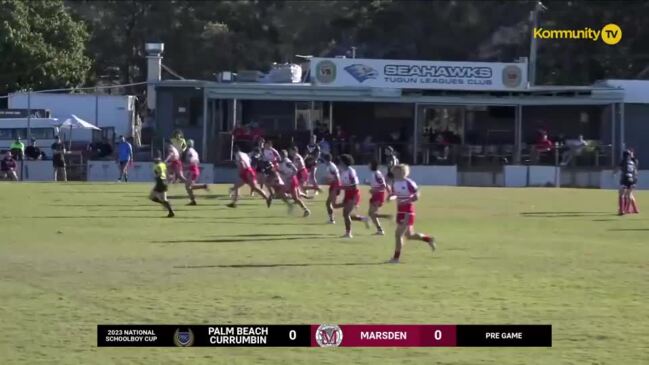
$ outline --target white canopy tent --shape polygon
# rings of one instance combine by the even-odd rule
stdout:
[[[72,129],[98,130],[102,129],[80,118],[73,114],[71,114],[68,118],[63,121],[59,126],[61,129],[66,128],[70,128],[69,141],[69,148],[71,148],[72,136]]]

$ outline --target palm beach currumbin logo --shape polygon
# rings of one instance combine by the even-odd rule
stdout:
[[[353,64],[344,68],[347,72],[359,82],[361,83],[369,79],[376,79],[378,75],[378,71],[369,66],[361,64]]]
[[[176,329],[176,330],[174,334],[174,344],[179,347],[188,347],[193,345],[194,341],[194,336],[192,331],[188,327],[187,331],[180,331],[180,329]]]

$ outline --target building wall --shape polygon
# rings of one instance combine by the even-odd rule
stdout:
[[[202,89],[190,88],[161,88],[157,88],[156,111],[156,139],[158,144],[163,139],[169,138],[175,129],[180,129],[187,139],[193,139],[198,152],[202,150],[202,139],[203,134],[202,115],[203,110],[202,99]]]
[[[643,161],[649,162],[649,104],[625,104],[624,109],[625,118],[624,135],[626,148],[630,147],[634,149],[640,162],[640,166],[642,169]]]
[[[583,134],[585,139],[594,139],[601,140],[605,143],[610,143],[610,124],[608,124],[608,113],[609,107],[605,106],[527,106],[522,108],[523,112],[522,118],[523,126],[523,142],[533,140],[536,131],[540,128],[547,129],[550,136],[553,137],[563,134],[568,139],[576,138],[579,134]],[[581,116],[582,112],[587,114],[588,122],[581,122]]]

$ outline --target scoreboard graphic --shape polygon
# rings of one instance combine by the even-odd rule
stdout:
[[[97,325],[97,346],[102,347],[552,347],[552,325],[440,325],[428,324],[416,325],[412,324],[396,325],[364,324],[272,325],[117,325]]]

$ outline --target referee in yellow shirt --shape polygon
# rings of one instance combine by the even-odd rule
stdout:
[[[175,214],[167,198],[167,193],[168,187],[166,182],[167,176],[166,172],[167,168],[165,163],[161,159],[159,152],[154,160],[154,166],[153,170],[155,177],[155,184],[151,192],[149,197],[152,201],[160,204],[165,207],[168,211],[167,217],[171,218],[175,216]]]

